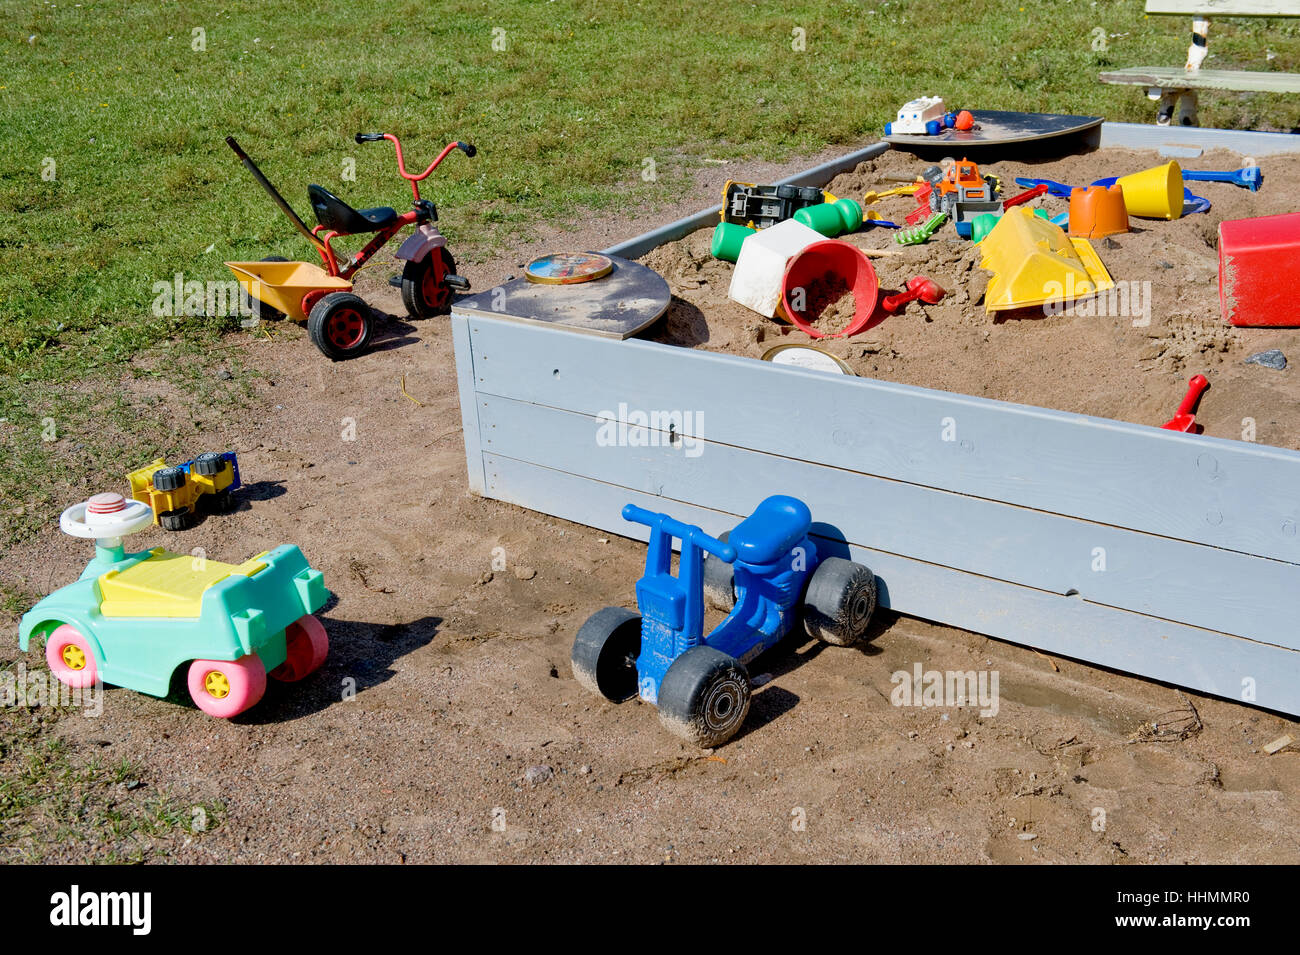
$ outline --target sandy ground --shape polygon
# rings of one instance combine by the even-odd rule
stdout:
[[[1262,745],[1299,727],[1287,719],[915,620],[881,616],[872,642],[860,649],[826,648],[796,639],[752,664],[763,679],[743,734],[713,753],[695,751],[664,732],[648,705],[607,705],[578,686],[567,665],[573,634],[586,616],[606,604],[632,605],[643,545],[467,494],[450,330],[444,320],[417,324],[393,317],[373,354],[331,366],[294,325],[279,325],[273,342],[231,339],[265,376],[252,381],[253,407],[218,431],[192,435],[193,448],[237,449],[248,486],[240,508],[179,535],[145,531],[132,545],[204,549],[212,558],[238,560],[282,542],[299,543],[337,597],[322,613],[333,647],[325,668],[299,685],[272,685],[261,705],[229,723],[206,718],[187,703],[110,689],[102,718],[65,717],[55,727],[79,753],[143,766],[141,794],[169,792],[180,799],[225,804],[224,822],[214,832],[165,839],[169,857],[185,862],[703,862],[1299,862],[1300,753],[1263,754]],[[1172,411],[1187,364],[1156,364],[1138,407],[1101,362],[1064,361],[1061,350],[1034,378],[1094,376],[1087,388],[1017,395],[1063,407],[1088,392],[1088,411],[1154,419]],[[949,320],[956,332],[944,354],[962,355],[956,343],[998,336],[987,394],[1032,363],[1014,354],[1052,329],[1048,322],[985,323],[912,309],[870,333],[875,341],[904,328],[935,343]],[[890,674],[920,663],[926,669],[988,669],[1000,673],[999,712],[892,706]],[[40,539],[0,559],[0,571],[42,592],[74,578],[88,557],[85,546],[50,528]],[[598,248],[656,222],[592,223],[488,265],[457,248],[463,271],[482,289],[508,276],[530,254],[559,247]],[[724,178],[774,178],[812,160],[777,169],[722,169],[657,222],[703,207]],[[1291,435],[1295,416],[1270,385],[1259,385],[1260,419]],[[401,313],[397,296],[378,275],[363,292],[389,314]],[[901,338],[881,375],[905,381],[911,357]],[[1222,369],[1234,367],[1247,344],[1224,332],[1230,350],[1212,352]],[[1097,349],[1129,332],[1092,319]],[[1200,269],[1200,258],[1170,247],[1180,270]],[[1265,332],[1258,347],[1289,344],[1286,334]],[[68,498],[84,497],[83,477],[69,475]],[[1151,723],[1188,730],[1152,739]],[[51,861],[76,861],[82,853],[67,847]],[[1250,367],[1269,382],[1293,376]],[[959,286],[936,261],[935,278]],[[955,369],[948,386],[970,385]]]

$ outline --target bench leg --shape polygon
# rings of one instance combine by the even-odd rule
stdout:
[[[1160,126],[1167,126],[1173,123],[1183,126],[1198,126],[1197,110],[1198,96],[1196,90],[1150,88],[1147,92],[1148,98],[1158,101],[1156,124]]]

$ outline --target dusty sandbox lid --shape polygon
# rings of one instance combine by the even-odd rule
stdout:
[[[670,303],[669,286],[662,276],[644,265],[611,255],[612,270],[607,275],[577,284],[541,284],[522,278],[513,279],[496,287],[459,299],[453,304],[453,312],[553,326],[608,338],[625,339],[648,327],[664,314]]]

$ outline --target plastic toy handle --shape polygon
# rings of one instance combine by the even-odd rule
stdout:
[[[461,142],[457,142],[455,145],[464,152],[467,157],[472,158],[476,155],[477,151],[476,147],[472,144]]]
[[[707,534],[699,527],[680,522],[667,515],[653,512],[629,503],[623,508],[621,513],[625,520],[661,530],[683,541],[688,540],[705,551],[728,563],[734,562],[737,555],[734,547]]]
[[[71,536],[86,539],[118,538],[144,529],[153,523],[153,513],[149,505],[139,501],[127,501],[124,510],[112,515],[99,515],[99,519],[92,525],[86,522],[87,501],[65,509],[60,516],[60,529]]]
[[[1203,375],[1198,374],[1190,379],[1187,392],[1177,410],[1178,415],[1191,414],[1205,391],[1209,386],[1208,379]]]
[[[381,141],[386,138],[386,134],[382,133],[361,133],[359,132],[355,134],[355,141],[359,144],[367,142],[372,142]]]
[[[1049,191],[1049,186],[1045,183],[1040,183],[1017,195],[1009,198],[1003,201],[1003,208],[1008,209],[1026,202]]]

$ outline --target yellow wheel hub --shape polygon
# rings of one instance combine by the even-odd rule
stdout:
[[[79,647],[74,644],[69,644],[63,648],[60,655],[63,662],[70,670],[81,670],[85,668],[87,661],[84,651]]]
[[[204,688],[209,695],[217,699],[222,699],[229,695],[231,688],[228,678],[221,671],[211,671],[204,677]]]

